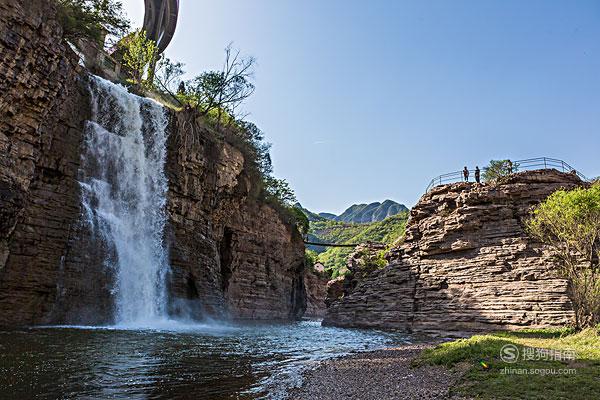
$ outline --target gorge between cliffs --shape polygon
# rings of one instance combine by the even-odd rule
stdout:
[[[561,160],[543,158],[543,166],[502,160],[503,176],[469,182],[469,172],[434,182],[411,208],[391,200],[353,205],[341,214],[311,212],[300,205],[286,181],[274,178],[269,149],[260,130],[224,105],[205,111],[190,85],[209,86],[220,77],[212,72],[179,84],[176,90],[149,84],[157,63],[165,62],[161,40],[175,33],[164,29],[156,41],[146,80],[136,79],[121,48],[97,48],[67,35],[78,18],[65,18],[63,7],[70,2],[0,0],[0,373],[0,398],[262,399],[363,398],[450,398],[451,388],[467,376],[464,364],[448,371],[440,362],[427,368],[417,364],[421,355],[453,339],[499,331],[502,335],[525,329],[554,333],[571,327],[577,319],[572,281],[559,273],[553,248],[532,236],[529,224],[533,210],[558,191],[587,190],[598,186]],[[174,30],[179,1],[145,1],[148,16],[162,6],[159,21]],[[252,94],[251,73],[232,80]],[[129,46],[142,34],[141,30],[121,38],[120,45]],[[240,62],[228,46],[225,69]],[[486,361],[480,356],[475,365],[487,369]],[[104,26],[99,36],[111,39]]]

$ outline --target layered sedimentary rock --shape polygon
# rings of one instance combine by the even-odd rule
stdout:
[[[84,144],[86,120],[91,117],[85,71],[78,66],[78,58],[61,37],[61,28],[54,20],[55,11],[51,2],[36,0],[23,3],[16,0],[0,0],[0,182],[0,325],[24,325],[46,323],[111,323],[113,275],[105,263],[110,250],[82,224],[81,191],[78,176]],[[306,304],[304,286],[304,246],[296,228],[273,208],[250,195],[254,183],[246,170],[244,157],[239,150],[210,133],[192,113],[170,114],[166,169],[169,185],[167,210],[169,219],[165,239],[169,251],[171,271],[168,277],[169,307],[173,315],[245,318],[295,318],[302,314]]]
[[[326,308],[325,299],[327,295],[327,286],[328,280],[325,274],[313,271],[307,270],[304,276],[304,285],[306,293],[306,310],[304,316],[308,318],[324,318]]]
[[[190,111],[174,114],[172,120],[173,134],[169,137],[168,170],[170,189],[168,208],[171,219],[169,240],[171,249],[172,289],[175,299],[173,306],[177,309],[181,304],[190,304],[188,300],[200,299],[199,303],[209,314],[218,315],[226,309],[235,318],[285,318],[301,316],[305,307],[305,296],[303,283],[304,263],[304,246],[300,235],[275,209],[251,198],[253,182],[245,172],[243,154],[233,146],[215,139],[195,113]]]
[[[71,229],[79,214],[79,189],[76,178],[80,155],[83,123],[88,114],[87,92],[78,73],[78,59],[62,40],[60,26],[48,16],[55,12],[48,2],[34,1],[1,0],[0,5],[0,124],[0,322],[21,324],[44,320],[52,311],[60,288],[58,284],[63,268]]]
[[[573,316],[567,289],[567,282],[556,275],[552,257],[548,249],[528,237],[524,229],[524,222],[528,216],[531,208],[559,188],[571,188],[584,184],[577,176],[552,170],[540,170],[514,174],[500,184],[457,183],[438,187],[423,196],[411,212],[404,243],[387,254],[389,266],[372,274],[342,299],[331,305],[324,320],[325,325],[384,328],[420,332],[451,332],[460,333],[486,330],[557,326],[569,323]]]

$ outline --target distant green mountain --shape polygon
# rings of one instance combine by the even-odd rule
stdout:
[[[294,204],[294,208],[295,207],[301,210],[302,210],[307,217],[309,221],[309,222],[320,221],[327,219],[323,217],[316,213],[312,212],[305,208],[298,202]]]
[[[296,204],[307,216],[310,222],[310,227],[308,235],[308,241],[318,243],[357,244],[369,241],[391,244],[403,235],[408,215],[408,207],[390,200],[386,200],[382,203],[360,204],[351,206],[339,216],[329,213],[315,213],[303,208],[300,204]],[[340,270],[345,266],[347,256],[353,251],[353,247],[327,247],[315,245],[308,245],[307,248],[318,253],[318,261],[324,264],[333,276],[337,276]]]
[[[346,209],[343,213],[338,216],[332,213],[322,212],[318,214],[302,207],[299,202],[294,205],[299,208],[306,214],[310,221],[328,220],[355,223],[367,223],[381,221],[390,216],[408,211],[408,208],[404,205],[391,200],[386,200],[382,203],[376,202],[369,204],[355,204]]]
[[[376,202],[369,204],[356,204],[351,206],[335,219],[337,221],[361,223],[365,223],[381,221],[388,217],[404,212],[409,211],[406,206],[391,200],[386,200],[382,203]]]
[[[337,215],[330,213],[323,212],[318,214],[321,217],[330,220],[336,220],[338,218]]]

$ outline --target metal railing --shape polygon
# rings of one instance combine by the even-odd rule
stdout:
[[[512,173],[529,170],[550,169],[555,169],[562,172],[573,172],[583,180],[588,181],[587,177],[562,160],[545,157],[538,158],[535,158],[512,161]],[[441,185],[461,181],[464,179],[463,170],[440,175],[432,179],[427,187],[426,192],[428,192],[435,187]],[[475,170],[469,170],[469,176],[474,177]]]

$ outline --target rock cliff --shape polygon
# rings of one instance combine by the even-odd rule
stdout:
[[[58,283],[67,251],[71,228],[79,215],[79,190],[76,178],[79,161],[83,124],[89,111],[84,105],[89,104],[86,91],[79,74],[77,57],[62,40],[60,26],[48,16],[55,12],[45,1],[31,1],[1,0],[0,6],[0,144],[0,324],[24,324],[44,320],[51,313],[59,290]]]
[[[371,327],[428,333],[453,332],[458,335],[468,332],[527,327],[543,327],[563,325],[570,322],[573,315],[567,291],[567,282],[554,274],[551,254],[544,246],[529,239],[522,225],[531,208],[559,188],[571,188],[584,184],[577,176],[552,170],[540,170],[515,174],[500,184],[457,183],[438,187],[423,196],[412,210],[403,245],[386,254],[390,264],[383,270],[374,272],[341,300],[333,303],[327,311],[323,324],[352,327]]]
[[[326,308],[325,299],[327,295],[327,287],[328,279],[325,273],[320,273],[307,270],[304,277],[304,285],[306,293],[306,310],[304,316],[308,318],[324,318]]]
[[[7,326],[54,323],[111,323],[111,273],[104,264],[109,250],[90,238],[92,234],[81,222],[81,191],[77,178],[81,160],[85,122],[91,114],[85,72],[78,64],[78,58],[61,37],[61,29],[54,19],[55,11],[50,1],[30,0],[26,5],[17,0],[0,0],[0,126],[0,325]],[[169,180],[167,241],[170,255],[169,298],[171,313],[194,317],[211,316],[217,317],[287,319],[301,316],[306,306],[304,283],[304,245],[295,228],[273,208],[250,195],[254,183],[246,172],[244,156],[236,147],[211,134],[191,112],[170,114],[166,172]]]
[[[305,295],[303,283],[304,265],[304,245],[300,235],[274,208],[252,199],[252,181],[245,171],[243,154],[230,144],[215,139],[193,111],[174,113],[171,119],[172,133],[169,139],[167,169],[170,187],[168,209],[171,218],[169,239],[171,252],[173,306],[176,313],[183,302],[188,305],[190,300],[198,299],[207,314],[217,315],[227,310],[235,318],[275,318],[282,319],[301,316],[305,307]]]

